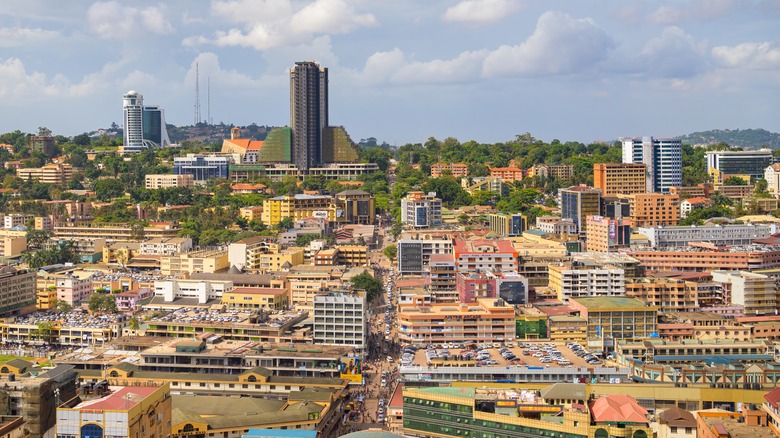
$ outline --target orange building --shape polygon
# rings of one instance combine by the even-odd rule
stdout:
[[[680,219],[679,196],[675,195],[656,193],[640,193],[626,196],[629,201],[630,209],[630,218],[634,227],[653,227],[663,225],[677,225]]]
[[[501,178],[505,181],[521,181],[524,177],[525,172],[521,169],[516,167],[496,167],[494,168],[489,168],[491,177],[496,177]]]
[[[602,196],[629,195],[647,192],[647,174],[646,165],[641,163],[596,163],[594,166],[594,188],[602,189]]]
[[[431,177],[435,178],[439,178],[443,175],[445,171],[449,171],[453,177],[458,178],[468,177],[468,166],[464,163],[436,163],[431,166]]]

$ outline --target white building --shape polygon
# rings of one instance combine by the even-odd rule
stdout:
[[[157,255],[170,256],[190,251],[193,249],[192,238],[154,238],[140,243],[139,253],[145,255]]]
[[[682,187],[682,160],[681,143],[680,139],[666,138],[640,137],[638,138],[621,138],[623,163],[644,163],[647,167],[647,192],[655,192],[668,193],[670,187]]]
[[[569,263],[562,264],[553,264],[549,266],[549,288],[556,292],[558,300],[565,304],[569,303],[570,298],[625,296],[625,273],[623,269],[608,265],[601,267],[576,266]]]
[[[437,198],[435,192],[431,192],[426,195],[422,192],[416,191],[408,193],[406,197],[401,201],[401,222],[405,226],[417,229],[439,228],[443,224],[441,212],[442,210],[442,203],[441,199]]]
[[[768,184],[768,192],[776,197],[780,197],[780,163],[776,163],[778,164],[773,164],[767,167],[764,172],[764,178]]]
[[[664,248],[687,247],[690,242],[706,242],[718,245],[744,245],[751,244],[754,239],[766,238],[773,234],[778,232],[778,224],[739,224],[735,225],[685,226],[650,227],[638,227],[638,233],[647,237],[651,247],[656,248]]]
[[[313,317],[314,321],[313,340],[314,344],[329,345],[341,345],[352,346],[359,350],[363,350],[365,346],[367,329],[366,318],[367,303],[365,293],[361,292],[353,294],[335,292],[333,293],[317,295],[314,299]]]
[[[232,290],[234,284],[230,281],[222,281],[186,280],[181,279],[177,280],[165,280],[155,281],[154,288],[155,297],[161,297],[165,303],[171,303],[178,299],[193,299],[197,300],[197,304],[205,304],[212,300],[217,300],[221,299],[224,292]]]

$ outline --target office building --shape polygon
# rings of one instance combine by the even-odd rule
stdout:
[[[231,161],[229,157],[223,156],[213,156],[215,155],[206,156],[199,154],[187,154],[187,157],[174,157],[174,173],[177,175],[192,175],[194,181],[203,182],[217,178],[228,178]]]
[[[170,143],[163,110],[157,106],[143,106],[143,95],[131,89],[123,97],[124,125],[124,132],[123,153],[136,153],[149,148],[169,147]]]
[[[747,175],[755,179],[763,177],[765,169],[773,163],[773,157],[771,149],[762,149],[757,151],[710,151],[706,153],[706,161],[708,173],[715,168],[720,174],[729,175]]]
[[[489,214],[488,217],[490,230],[502,237],[513,237],[520,236],[527,228],[527,217],[519,213],[513,214]]]
[[[645,303],[635,298],[621,297],[583,297],[581,298],[572,298],[568,304],[571,308],[579,312],[580,316],[586,319],[588,323],[588,339],[592,341],[597,340],[605,341],[603,347],[611,347],[615,345],[612,341],[640,339],[646,339],[654,336],[657,332],[657,315],[659,308],[655,306],[649,306]]]
[[[515,339],[515,317],[514,306],[508,304],[500,298],[478,298],[475,303],[454,305],[450,304],[423,304],[422,297],[415,297],[411,303],[399,305],[398,316],[399,342],[420,345],[473,341],[478,343],[487,342],[500,342]]]
[[[600,212],[601,191],[584,185],[579,185],[559,190],[560,204],[563,218],[572,220],[575,224],[579,233],[583,236],[586,234],[587,226],[586,218],[589,216],[598,216]]]
[[[630,248],[630,243],[631,227],[628,222],[621,219],[611,219],[600,216],[588,216],[587,221],[586,240],[588,252],[617,252],[617,251]]]
[[[633,227],[675,226],[678,225],[680,219],[679,196],[677,195],[656,193],[643,193],[625,196],[629,202],[630,219]]]
[[[731,304],[744,306],[744,316],[775,315],[780,309],[780,299],[774,278],[761,274],[744,271],[712,271],[712,280],[723,285],[726,296],[730,296]]]
[[[628,195],[638,193],[643,193],[647,192],[647,166],[642,163],[596,163],[594,166],[594,188],[602,190],[602,196]]]
[[[51,184],[66,185],[73,178],[74,169],[72,165],[65,163],[50,163],[38,168],[20,168],[16,169],[16,175],[21,179],[27,181],[37,181],[43,184]]]
[[[450,176],[457,178],[462,178],[468,176],[468,168],[467,164],[463,163],[436,163],[431,166],[431,178],[438,178],[444,175],[446,171],[449,172]]]
[[[668,193],[671,187],[682,187],[682,162],[681,141],[677,139],[665,138],[642,137],[640,138],[622,138],[622,147],[623,163],[644,163],[647,167],[646,192]]]
[[[688,246],[690,242],[706,242],[716,246],[749,245],[756,239],[766,238],[779,231],[777,224],[737,224],[733,225],[678,226],[648,227],[639,227],[638,232],[647,237],[651,247],[656,248],[683,248]]]
[[[611,297],[625,295],[625,271],[618,267],[607,265],[602,267],[581,265],[576,263],[558,263],[549,265],[549,287],[556,295],[558,300],[567,305],[572,298],[587,297]]]
[[[427,195],[419,191],[413,191],[408,193],[406,197],[401,200],[401,221],[404,226],[410,227],[416,229],[425,229],[441,227],[443,223],[441,214],[442,206],[441,198],[437,198],[435,192],[429,192]]]
[[[432,237],[430,238],[401,239],[397,241],[397,265],[398,273],[402,275],[408,275],[412,274],[419,275],[428,269],[434,255],[453,255],[453,243],[451,238],[442,237],[440,238]]]
[[[351,346],[361,351],[366,347],[367,327],[366,315],[367,307],[366,295],[364,291],[359,291],[353,294],[337,292],[317,295],[314,299],[313,319],[314,317],[313,338],[314,344]]]
[[[169,383],[161,386],[109,387],[106,382],[85,385],[87,389],[80,391],[81,402],[74,407],[61,406],[56,408],[56,436],[72,438],[112,437],[156,437],[160,438],[169,436],[171,428],[172,408]]]
[[[10,266],[0,266],[0,317],[4,317],[27,313],[35,309],[36,299],[36,274],[34,271],[18,270]]]
[[[194,174],[147,174],[145,177],[145,188],[148,190],[153,190],[165,188],[176,188],[180,187],[191,188],[194,186]]]
[[[323,162],[322,157],[322,141],[323,129],[328,126],[328,70],[314,62],[296,62],[295,66],[290,69],[290,117],[292,132],[292,161],[300,169],[306,171],[312,167]]]

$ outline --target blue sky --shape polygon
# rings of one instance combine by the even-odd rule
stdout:
[[[206,83],[211,82],[211,116],[214,122],[278,125],[289,124],[289,68],[297,60],[315,60],[330,70],[330,124],[345,126],[355,141],[371,136],[393,144],[425,141],[429,136],[498,143],[528,131],[537,138],[581,141],[608,140],[623,136],[671,136],[715,128],[762,128],[780,132],[780,0],[678,0],[672,1],[572,0],[416,0],[195,0],[139,1],[28,0],[0,2],[0,131],[33,131],[45,125],[58,134],[71,135],[122,122],[121,95],[129,89],[139,90],[147,103],[163,106],[169,123],[190,124],[194,120],[195,64],[199,64],[202,118],[207,118]]]

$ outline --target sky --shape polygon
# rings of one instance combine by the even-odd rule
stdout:
[[[289,125],[289,69],[297,61],[312,60],[329,69],[329,123],[344,126],[356,142],[369,137],[399,145],[449,137],[486,143],[507,141],[527,132],[539,139],[590,142],[628,136],[668,137],[702,130],[761,128],[780,132],[780,0],[676,0],[672,1],[578,0],[183,0],[145,1],[26,0],[0,2],[0,133],[15,130],[34,132],[43,125],[57,134],[73,135],[122,122],[122,95],[133,88],[143,95],[145,104],[163,106],[168,124],[187,125],[195,120],[196,64],[199,70],[201,120],[230,124]]]

